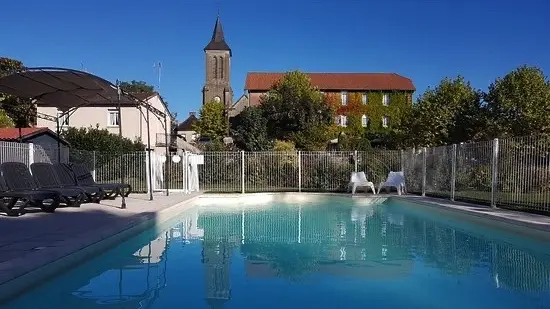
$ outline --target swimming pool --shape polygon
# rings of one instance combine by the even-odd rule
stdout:
[[[442,216],[423,206],[413,207],[394,200],[369,205],[364,198],[325,197],[320,200],[288,201],[276,200],[258,205],[246,203],[203,202],[173,220],[165,230],[150,229],[13,300],[0,306],[4,308],[250,308],[542,308],[550,307],[550,256],[532,241],[516,236],[506,237],[506,232]]]

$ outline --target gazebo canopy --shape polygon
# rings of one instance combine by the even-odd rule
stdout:
[[[34,100],[39,104],[56,107],[64,111],[74,109],[88,105],[111,105],[115,103],[119,103],[123,106],[133,106],[137,107],[142,106],[149,110],[159,117],[166,117],[165,113],[138,99],[128,93],[123,92],[119,95],[117,86],[106,80],[98,76],[86,72],[63,68],[40,67],[36,68],[26,68],[0,78],[0,93],[4,93]]]

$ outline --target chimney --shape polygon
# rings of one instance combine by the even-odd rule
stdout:
[[[196,112],[192,111],[193,112],[189,112],[189,117],[194,116],[196,117]]]

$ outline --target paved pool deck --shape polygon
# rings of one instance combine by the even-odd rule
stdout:
[[[404,195],[397,198],[426,205],[437,207],[444,210],[452,211],[456,213],[466,214],[475,217],[485,219],[490,219],[519,227],[527,227],[544,233],[547,238],[550,239],[550,217],[542,215],[517,211],[498,208],[493,208],[489,206],[475,204],[448,200],[449,199],[426,197],[411,195]]]
[[[177,193],[170,193],[169,197],[162,193],[154,193],[154,200],[150,202],[148,194],[132,194],[126,198],[127,209],[120,209],[121,197],[114,200],[105,200],[98,204],[84,204],[78,208],[68,207],[58,208],[55,213],[51,214],[40,212],[30,212],[18,217],[10,217],[0,214],[0,286],[5,283],[11,286],[12,281],[24,276],[34,270],[41,268],[75,253],[111,237],[130,230],[142,224],[153,224],[165,221],[185,210],[191,204],[186,202],[198,197],[200,193],[189,194]]]

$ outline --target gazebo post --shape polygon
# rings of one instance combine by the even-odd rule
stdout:
[[[121,183],[124,184],[124,180],[123,157],[123,141],[122,132],[121,101],[121,94],[120,83],[117,79],[116,83],[117,91],[118,94],[117,99],[118,121],[119,140],[120,154],[119,152],[120,158],[120,162],[119,167],[121,174]],[[123,189],[121,189],[121,209],[126,209],[125,192],[124,194]]]
[[[151,149],[150,128],[150,112],[148,108],[146,108],[146,114],[147,136],[147,149],[148,171],[148,178],[147,180],[149,184],[149,200],[152,201],[153,199],[152,175],[152,168]]]
[[[166,196],[170,195],[169,194],[169,158],[169,152],[168,137],[167,118],[165,114],[164,116],[164,121],[165,141],[165,146],[166,158],[165,165],[166,167],[165,176]]]
[[[56,125],[57,143],[57,153],[58,163],[61,163],[61,153],[60,146],[61,148],[60,141],[60,128],[59,117],[60,116],[56,117]]]

